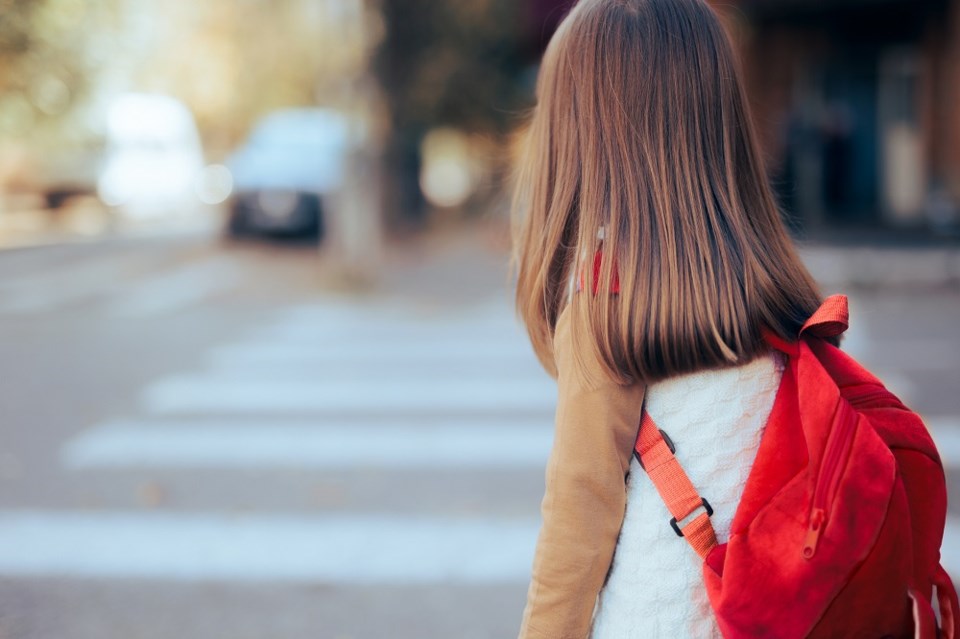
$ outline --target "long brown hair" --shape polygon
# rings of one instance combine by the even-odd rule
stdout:
[[[551,338],[572,283],[586,270],[588,287],[570,298],[574,347],[582,367],[584,348],[592,348],[613,379],[653,381],[675,374],[749,361],[763,350],[763,326],[791,341],[821,300],[816,284],[800,260],[785,229],[765,174],[734,51],[716,14],[703,0],[581,0],[561,23],[544,55],[536,87],[537,102],[525,135],[514,200],[514,265],[517,276],[516,304],[542,364],[555,375]],[[597,250],[601,253],[597,294],[589,294],[589,273]],[[617,294],[610,290],[615,278],[620,281]]]

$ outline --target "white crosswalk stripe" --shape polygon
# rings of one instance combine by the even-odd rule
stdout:
[[[488,422],[469,424],[472,420],[458,419],[429,424],[399,420],[386,425],[357,423],[318,426],[311,422],[265,421],[240,427],[228,422],[214,423],[184,421],[151,423],[121,422],[102,426],[86,432],[69,443],[61,454],[65,465],[70,468],[177,467],[225,468],[292,467],[330,470],[369,467],[402,469],[425,468],[454,470],[468,468],[543,468],[552,440],[552,432],[547,421],[536,422],[510,421],[492,425]]]
[[[526,579],[538,527],[536,520],[508,521],[378,516],[283,516],[164,513],[54,513],[25,511],[0,513],[0,574],[19,576],[50,576],[88,578],[147,578],[186,581],[284,581],[352,584],[485,583],[517,583]]]
[[[260,381],[210,378],[206,376],[172,378],[150,386],[143,401],[148,411],[157,414],[207,414],[254,413],[258,414],[367,412],[392,413],[403,412],[434,413],[494,411],[499,413],[548,411],[555,402],[554,386],[547,380],[485,380],[433,379],[427,384],[417,379],[396,379],[388,385],[372,388],[355,380],[328,380],[322,383],[306,380]]]
[[[364,335],[333,336],[327,344],[256,342],[229,346],[217,349],[211,355],[212,363],[223,368],[254,367],[266,364],[333,366],[344,364],[373,368],[394,363],[408,364],[426,361],[434,364],[453,363],[458,361],[485,362],[491,360],[520,365],[530,361],[529,346],[519,340],[485,342],[435,337],[431,335],[428,342],[422,335],[419,340],[407,338],[395,341],[388,336],[378,336],[374,342]]]

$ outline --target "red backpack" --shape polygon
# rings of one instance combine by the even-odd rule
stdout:
[[[673,444],[644,412],[635,451],[673,516],[672,525],[704,559],[703,574],[711,603],[723,637],[871,637],[960,638],[960,605],[953,585],[939,561],[947,508],[945,475],[938,452],[922,421],[852,358],[824,340],[847,329],[847,299],[834,295],[803,325],[798,342],[788,343],[767,332],[767,342],[787,355],[787,365],[726,543],[718,544],[708,515],[712,514],[708,500],[701,498],[673,454]],[[941,620],[939,627],[932,605],[935,587]]]

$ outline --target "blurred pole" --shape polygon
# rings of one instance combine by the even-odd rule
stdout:
[[[380,184],[378,163],[374,154],[366,145],[360,145],[349,153],[345,163],[346,169],[342,190],[334,202],[334,225],[331,229],[331,247],[336,265],[336,275],[339,282],[350,288],[367,288],[374,285],[378,275],[381,257],[382,239],[380,203]]]
[[[371,76],[364,74],[340,86],[341,105],[349,123],[348,143],[345,151],[343,179],[340,188],[330,203],[328,233],[324,249],[331,256],[336,283],[348,289],[364,289],[374,286],[378,278],[382,254],[383,210],[381,157],[383,153],[383,97]]]

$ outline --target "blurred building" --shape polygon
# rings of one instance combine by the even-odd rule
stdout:
[[[775,183],[786,209],[804,227],[832,226],[957,229],[960,209],[960,0],[733,0],[712,0],[728,18],[741,45],[749,92]]]
[[[960,230],[960,0],[710,0],[726,18],[742,51],[748,89],[772,177],[782,203],[796,226],[949,230]],[[531,48],[539,53],[573,0],[531,0]]]

